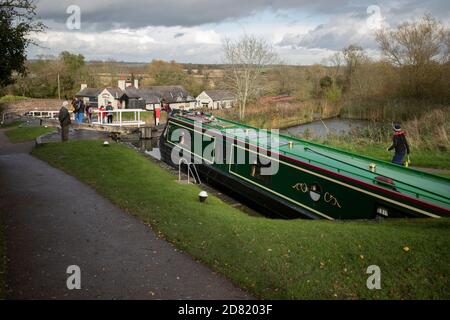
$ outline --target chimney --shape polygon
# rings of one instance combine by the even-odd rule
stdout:
[[[88,85],[83,83],[82,85],[81,83],[81,90],[82,90],[88,87]]]
[[[126,80],[119,80],[118,83],[118,87],[123,91],[125,91],[126,87]]]
[[[134,87],[137,89],[139,89],[139,81],[140,80],[136,79],[134,81]]]

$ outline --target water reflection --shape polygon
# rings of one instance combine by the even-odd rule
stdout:
[[[343,119],[337,118],[332,119],[328,119],[321,121],[317,121],[310,123],[289,128],[281,130],[279,131],[283,134],[286,134],[294,136],[301,135],[305,135],[309,136],[313,138],[326,138],[328,134],[339,135],[345,135],[351,133],[355,129],[360,129],[368,126],[369,121],[363,120]]]
[[[148,139],[146,140],[141,140],[133,141],[132,144],[142,152],[158,160],[161,160],[161,155],[159,147],[159,140],[157,139]]]

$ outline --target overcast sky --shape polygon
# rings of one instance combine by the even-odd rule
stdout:
[[[148,62],[153,59],[174,60],[181,62],[204,63],[219,63],[223,61],[221,51],[221,41],[225,38],[238,38],[244,33],[257,35],[272,43],[285,63],[306,65],[321,62],[335,52],[351,44],[357,44],[368,50],[369,54],[377,57],[377,49],[373,34],[382,25],[394,26],[405,21],[418,18],[428,12],[448,25],[450,21],[450,0],[406,0],[392,1],[300,0],[37,0],[38,15],[48,27],[47,31],[35,36],[43,47],[30,47],[28,54],[30,58],[35,58],[39,55],[55,55],[64,50],[82,54],[89,60],[105,60],[112,59],[120,61]],[[66,11],[74,5],[81,9],[80,29],[73,29],[76,19],[69,19],[72,15]]]

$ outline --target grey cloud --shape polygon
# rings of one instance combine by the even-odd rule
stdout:
[[[356,44],[367,49],[372,49],[376,48],[376,44],[374,40],[373,31],[366,28],[366,19],[358,15],[341,15],[343,16],[336,17],[325,24],[320,25],[306,34],[287,34],[277,45],[283,47],[289,46],[295,48],[309,48],[307,49],[319,48],[333,50],[339,50],[351,44]]]
[[[71,5],[77,5],[81,8],[82,22],[89,25],[96,24],[97,28],[107,29],[116,26],[135,28],[149,26],[194,26],[246,17],[254,13],[265,9],[280,10],[285,10],[302,8],[314,12],[320,12],[329,13],[346,8],[350,0],[318,0],[314,1],[300,0],[255,0],[249,1],[235,0],[107,0],[38,0],[38,13],[43,20],[65,23],[68,16],[66,12],[67,7]]]
[[[305,34],[286,34],[283,38],[277,45],[281,47],[304,48],[319,48],[333,50],[339,50],[351,44],[355,44],[370,50],[376,50],[378,47],[375,41],[375,34],[376,29],[372,29],[367,26],[367,19],[370,17],[366,10],[363,6],[360,10],[348,13],[338,14],[330,16],[328,22],[320,25]],[[416,19],[426,13],[430,13],[439,18],[443,17],[444,22],[449,22],[449,15],[444,13],[449,11],[450,6],[450,2],[446,1],[430,1],[426,3],[416,0],[411,1],[391,2],[380,3],[379,5],[384,23],[391,26],[395,26],[409,19]]]

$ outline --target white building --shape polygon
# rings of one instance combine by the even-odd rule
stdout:
[[[104,106],[105,107],[107,106],[109,102],[111,102],[113,109],[122,109],[122,105],[121,98],[123,94],[122,90],[120,88],[116,87],[109,87],[104,89],[103,89],[98,96],[98,107]]]
[[[201,93],[197,98],[197,105],[202,108],[214,109],[218,109],[229,108],[234,107],[236,100],[235,96],[232,92],[225,90],[206,90]]]

